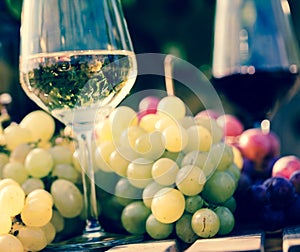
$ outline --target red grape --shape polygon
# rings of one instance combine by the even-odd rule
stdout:
[[[246,130],[240,135],[239,140],[239,147],[244,157],[248,159],[257,163],[260,163],[269,155],[271,147],[271,143],[270,143],[268,135],[262,132],[260,129],[256,128],[252,128],[247,130]]]
[[[218,117],[217,120],[218,125],[220,125],[224,130],[224,132],[225,136],[234,137],[238,136],[244,131],[244,127],[242,123],[238,118],[233,115],[227,114],[225,114]]]
[[[292,173],[298,170],[300,170],[300,160],[297,156],[291,155],[287,155],[289,156],[284,156],[280,158],[275,162],[273,166],[272,175],[273,177],[278,176],[283,177],[288,179],[291,177]]]

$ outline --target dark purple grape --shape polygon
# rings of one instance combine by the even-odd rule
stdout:
[[[299,195],[300,193],[300,170],[298,170],[294,172],[291,175],[290,180],[293,185],[294,185],[295,189],[295,190]]]
[[[250,177],[252,177],[255,172],[256,172],[255,170],[255,166],[254,162],[249,160],[245,158],[243,160],[242,174],[243,173],[249,176]]]
[[[295,189],[293,185],[288,179],[281,177],[272,177],[268,179],[262,184],[266,187],[267,198],[268,196],[271,205],[275,208],[283,209],[284,208],[288,206],[293,201],[294,197]]]
[[[269,231],[275,231],[281,229],[285,226],[286,222],[286,217],[285,212],[281,209],[275,209],[270,205],[266,205],[261,209],[260,216],[261,225],[264,230]]]
[[[248,175],[253,181],[257,181],[264,180],[269,177],[270,177],[271,172],[270,167],[266,168],[265,165],[262,167],[256,167],[256,166],[255,162],[249,160],[245,158],[244,157],[244,161],[242,169],[242,173],[244,173]]]
[[[248,194],[249,198],[247,199],[250,199],[252,204],[254,204],[254,206],[260,207],[269,203],[269,199],[267,195],[267,188],[263,185],[252,185],[248,190]]]
[[[294,201],[287,207],[286,211],[286,215],[288,223],[288,224],[295,225],[299,225],[300,223],[300,196],[297,194],[295,194]]]
[[[235,197],[236,197],[238,201],[246,199],[245,198],[245,194],[246,194],[248,189],[253,183],[253,182],[249,176],[245,173],[241,173],[238,183],[235,193]]]

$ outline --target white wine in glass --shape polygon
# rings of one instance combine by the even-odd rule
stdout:
[[[49,246],[49,249],[65,251],[74,249],[78,250],[83,249],[107,246],[133,241],[141,237],[105,233],[99,222],[92,156],[92,137],[95,124],[109,114],[128,94],[135,82],[137,74],[137,64],[131,40],[119,0],[24,0],[22,8],[20,56],[20,79],[21,85],[27,95],[43,109],[51,114],[65,125],[71,127],[76,135],[82,172],[84,199],[86,214],[86,227],[82,236]]]

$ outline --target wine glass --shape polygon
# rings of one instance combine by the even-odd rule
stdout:
[[[226,108],[226,104],[230,104],[229,107],[244,123],[246,127],[255,127],[265,119],[271,120],[279,106],[286,100],[294,95],[299,85],[298,75],[299,71],[299,61],[298,46],[294,33],[290,15],[288,0],[217,0],[216,4],[214,38],[212,74],[213,76],[212,81],[216,89],[220,92]]]
[[[130,37],[119,0],[24,0],[22,8],[20,56],[20,82],[26,94],[43,109],[51,114],[65,125],[71,127],[77,138],[80,162],[82,167],[82,173],[84,197],[86,212],[86,225],[83,235],[59,244],[59,248],[64,251],[76,246],[77,251],[80,248],[108,246],[128,242],[139,238],[132,236],[113,235],[104,232],[98,220],[98,214],[92,157],[92,140],[94,125],[109,114],[127,95],[134,84],[137,74],[137,64]],[[53,244],[52,248],[58,249]]]

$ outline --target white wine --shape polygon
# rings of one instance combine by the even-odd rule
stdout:
[[[137,73],[136,59],[133,52],[121,50],[109,51],[88,51],[72,51],[52,53],[38,54],[28,57],[20,59],[20,82],[27,95],[42,108],[50,113],[59,120],[65,124],[90,124],[94,123],[96,114],[104,108],[114,108],[128,94],[136,79]]]

